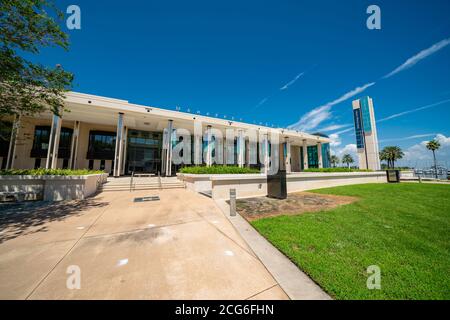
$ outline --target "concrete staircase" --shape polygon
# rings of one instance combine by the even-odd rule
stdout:
[[[157,177],[154,176],[150,177],[117,177],[119,178],[109,177],[107,182],[100,187],[99,191],[103,192],[110,191],[128,191],[147,190],[170,189],[181,188],[185,188],[184,182],[179,180],[175,177]]]

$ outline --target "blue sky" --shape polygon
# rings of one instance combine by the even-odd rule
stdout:
[[[37,60],[48,65],[62,64],[64,68],[75,73],[75,91],[125,99],[137,103],[172,109],[179,105],[182,110],[231,116],[251,123],[255,121],[285,127],[294,125],[309,112],[336,100],[359,87],[368,88],[336,104],[301,124],[300,128],[312,132],[322,129],[338,128],[326,131],[336,139],[332,149],[338,154],[353,150],[354,138],[352,130],[343,132],[352,121],[351,100],[366,95],[373,97],[377,120],[435,103],[439,104],[378,123],[379,146],[400,145],[407,153],[406,163],[412,165],[420,158],[424,166],[431,159],[421,146],[421,142],[437,136],[444,144],[439,160],[450,165],[450,44],[449,1],[364,1],[358,0],[334,1],[126,1],[82,1],[56,1],[57,6],[64,10],[69,4],[78,4],[82,12],[81,30],[69,31],[71,44],[69,53],[59,49],[44,49]],[[381,30],[368,30],[366,8],[374,3],[381,8]],[[399,72],[387,78],[382,78],[403,65]]]

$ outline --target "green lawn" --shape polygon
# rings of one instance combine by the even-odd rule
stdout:
[[[361,197],[358,202],[331,210],[292,216],[281,216],[256,220],[251,223],[257,230],[283,252],[335,299],[450,299],[450,185],[402,183],[400,184],[371,184],[348,186],[317,190],[313,191],[319,193]],[[381,290],[368,290],[366,284],[368,275],[366,271],[369,265],[378,265],[381,270]]]

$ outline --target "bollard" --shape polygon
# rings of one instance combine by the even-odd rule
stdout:
[[[230,189],[230,216],[236,216],[236,189]]]
[[[419,183],[422,183],[422,179],[420,175],[419,176]]]

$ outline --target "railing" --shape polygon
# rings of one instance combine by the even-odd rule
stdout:
[[[427,178],[436,179],[447,180],[450,175],[450,171],[446,168],[442,168],[438,167],[436,171],[434,168],[428,169],[419,169],[414,170],[414,176],[421,178]]]
[[[163,189],[161,176],[159,172],[158,173],[158,178],[159,188],[162,190]]]
[[[133,170],[130,180],[130,193],[133,189],[133,182],[134,176],[134,172]]]

